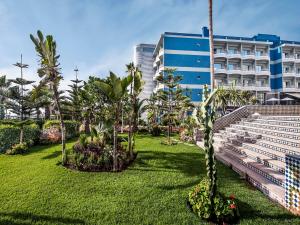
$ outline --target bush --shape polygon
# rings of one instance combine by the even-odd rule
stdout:
[[[66,133],[66,137],[67,139],[71,138],[76,137],[79,135],[79,131],[80,123],[77,121],[70,120],[66,120],[64,121],[65,125]],[[61,133],[60,126],[60,121],[58,120],[48,120],[44,123],[43,128],[44,129],[57,128]]]
[[[27,152],[28,152],[28,145],[25,143],[18,143],[20,144],[16,144],[12,146],[12,148],[7,150],[6,153],[6,154],[10,155],[23,154]]]
[[[233,194],[229,198],[225,198],[221,193],[217,193],[214,199],[214,209],[212,209],[212,205],[210,204],[209,197],[210,193],[209,192],[209,181],[206,177],[197,185],[193,189],[189,194],[188,199],[188,203],[192,211],[197,214],[200,218],[208,220],[218,224],[222,224],[226,223],[235,224],[238,222],[239,214],[237,206]]]
[[[2,124],[1,126],[0,124],[0,152],[4,152],[11,148],[14,145],[19,143],[20,132],[20,128],[17,127],[13,125],[6,125]],[[24,126],[24,142],[28,143],[28,144],[32,145],[38,142],[39,138],[40,130],[37,124],[30,124],[32,125],[28,125]]]
[[[152,136],[160,136],[162,131],[160,127],[156,125],[151,128],[151,132]]]

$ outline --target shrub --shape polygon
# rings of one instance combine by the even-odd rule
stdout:
[[[2,124],[1,126],[0,124],[0,152],[4,152],[11,148],[14,145],[19,143],[20,130],[21,129],[13,125],[6,125]],[[40,130],[37,124],[30,124],[32,125],[28,125],[24,126],[24,142],[29,143],[27,144],[32,145],[38,142],[39,138]]]
[[[210,204],[209,197],[210,193],[209,192],[209,181],[206,177],[198,185],[197,184],[189,194],[188,199],[188,203],[192,211],[197,214],[200,218],[212,221],[218,224],[229,223],[234,223],[234,224],[238,222],[239,214],[237,206],[233,194],[229,198],[225,198],[221,193],[217,193],[213,201],[214,203],[214,207],[212,210],[212,205]]]
[[[65,120],[64,123],[65,123],[66,133],[66,137],[67,139],[75,137],[79,135],[79,129],[80,123],[77,121],[69,120]],[[43,128],[44,129],[48,129],[56,127],[60,132],[60,121],[58,120],[48,120],[44,123]]]
[[[151,132],[152,136],[160,136],[162,131],[160,127],[156,125],[151,128]]]
[[[8,149],[6,152],[6,154],[10,155],[23,154],[27,152],[28,152],[28,145],[25,143],[18,143],[20,144],[16,144],[11,147],[11,149]]]

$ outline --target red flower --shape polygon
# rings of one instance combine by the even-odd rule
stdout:
[[[230,204],[230,206],[229,206],[231,209],[235,209],[236,207],[236,205],[234,204]]]
[[[232,194],[228,197],[232,200],[236,199],[234,198],[236,197]]]

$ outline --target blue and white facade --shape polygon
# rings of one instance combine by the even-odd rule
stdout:
[[[259,34],[251,38],[214,35],[215,76],[214,78],[215,86],[223,86],[225,89],[234,85],[237,89],[253,91],[259,100],[263,101],[268,93],[273,93],[278,94],[282,92],[291,93],[295,93],[300,92],[300,42],[293,42],[281,40],[279,36],[263,34]],[[196,34],[176,33],[166,32],[162,34],[153,54],[154,79],[167,68],[171,68],[176,69],[175,74],[181,75],[183,78],[180,84],[182,88],[187,88],[191,90],[192,101],[197,102],[202,101],[202,96],[203,86],[206,84],[210,86],[211,80],[210,71],[209,33],[207,27],[202,27],[202,34]],[[154,91],[163,88],[162,84],[157,83]]]

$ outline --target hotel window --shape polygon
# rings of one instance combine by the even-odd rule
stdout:
[[[256,68],[257,73],[258,72],[262,71],[262,66],[261,65],[257,65]]]
[[[228,69],[230,70],[232,70],[236,67],[232,64],[228,64]]]
[[[243,50],[242,54],[245,55],[250,55],[251,53],[251,51],[249,50]]]
[[[215,63],[214,66],[215,69],[223,69],[224,68],[221,63]]]
[[[264,55],[264,51],[262,50],[257,50],[256,52],[256,56],[263,56]]]
[[[287,73],[291,70],[290,69],[289,67],[285,67],[284,69],[285,73]]]

